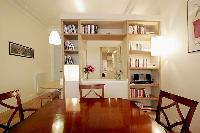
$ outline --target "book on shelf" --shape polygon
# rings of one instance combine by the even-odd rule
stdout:
[[[70,25],[64,25],[64,33],[69,34],[73,34],[77,33],[76,28],[76,26],[72,24]]]
[[[82,30],[82,34],[97,34],[98,32],[98,26],[93,24],[85,24],[83,25],[82,23],[81,28]]]
[[[138,98],[149,97],[149,93],[145,90],[147,89],[141,88],[136,88],[138,89],[134,88],[131,88],[130,91],[130,97],[133,98]]]

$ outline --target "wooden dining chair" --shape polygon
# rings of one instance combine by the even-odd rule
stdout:
[[[80,98],[90,98],[88,96],[92,93],[93,93],[99,98],[104,98],[104,88],[105,84],[90,84],[86,85],[80,84],[79,86]],[[83,94],[83,90],[87,90],[89,90],[87,92],[85,91],[86,93],[87,94]],[[97,92],[97,90],[101,90],[101,93]]]
[[[12,121],[16,113],[19,111],[19,116],[20,122],[24,120],[24,112],[27,111],[37,111],[37,109],[23,109],[20,97],[19,90],[15,90],[13,91],[12,91],[0,94],[0,105],[1,105],[7,108],[12,109],[14,110],[10,117],[9,118],[6,125],[5,125],[2,123],[0,123],[0,128],[3,128],[5,133],[6,132],[7,132],[10,127]],[[3,101],[11,98],[16,98],[17,104],[18,105],[14,106],[8,104]]]
[[[188,99],[177,95],[173,94],[160,90],[159,100],[158,105],[156,112],[156,121],[162,126],[166,129],[171,132],[173,132],[173,128],[179,125],[183,125],[182,126],[180,133],[190,133],[190,131],[189,129],[192,118],[197,106],[198,102],[193,100]],[[171,124],[169,118],[169,117],[165,111],[174,106],[175,106],[181,120],[179,121],[177,121]],[[186,112],[186,116],[184,117],[182,113],[179,105],[181,105],[181,104],[189,108],[188,112]],[[163,98],[165,98],[169,99],[173,101],[172,103],[166,106],[162,106]],[[161,119],[161,112],[164,117],[166,122],[164,125],[164,123]]]

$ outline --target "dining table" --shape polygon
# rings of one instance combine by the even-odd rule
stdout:
[[[166,133],[165,129],[158,124],[152,119],[132,101],[126,99],[118,98],[103,98],[105,99],[97,98],[67,98],[63,99],[58,99],[51,102],[45,105],[37,111],[21,122],[9,129],[8,133]]]

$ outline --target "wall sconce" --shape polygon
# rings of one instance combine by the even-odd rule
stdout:
[[[162,55],[163,47],[163,46],[165,42],[165,37],[161,36],[154,36],[156,37],[152,37],[151,40],[151,56],[161,56]]]
[[[61,40],[59,35],[57,31],[53,30],[53,32],[52,30],[49,36],[49,43],[55,45],[60,45],[61,44]]]

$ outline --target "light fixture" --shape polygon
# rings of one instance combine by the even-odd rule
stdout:
[[[83,0],[75,0],[75,4],[77,8],[77,10],[81,13],[83,13],[85,10],[83,2]]]
[[[165,37],[161,36],[154,36],[156,37],[152,37],[151,40],[151,56],[161,56],[163,48],[162,50],[162,47],[164,45],[165,41]]]
[[[59,35],[57,31],[53,30],[53,32],[52,30],[49,36],[49,43],[55,45],[60,45],[61,44],[61,40]]]

